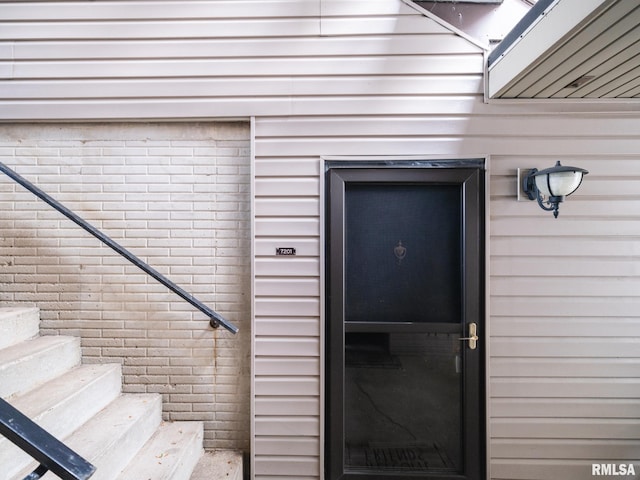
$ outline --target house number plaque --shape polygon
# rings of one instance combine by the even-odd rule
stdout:
[[[295,256],[296,254],[296,248],[290,247],[277,247],[276,250],[276,255],[281,256]]]

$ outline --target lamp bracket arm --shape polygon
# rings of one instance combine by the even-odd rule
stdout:
[[[537,197],[536,195],[538,205],[544,210],[547,211],[552,211],[556,209],[557,209],[557,204],[554,205],[554,204],[548,201],[543,201],[543,196],[538,192]]]

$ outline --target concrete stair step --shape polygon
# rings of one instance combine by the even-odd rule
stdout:
[[[40,318],[38,309],[34,307],[2,307],[0,310],[0,349],[25,341],[38,335],[39,331]]]
[[[175,422],[173,423],[162,423],[153,436],[125,469],[116,479],[120,480],[189,480],[195,466],[202,455],[203,426],[201,422]]]
[[[203,426],[201,422],[162,423],[162,397],[156,394],[121,395],[121,366],[116,364],[98,365],[80,365],[81,357],[80,340],[74,337],[60,336],[39,336],[40,315],[37,308],[2,307],[0,311],[0,396],[98,468],[91,480],[209,480],[221,478],[228,480],[242,480],[242,455],[234,452],[220,452],[203,454]],[[31,458],[7,440],[0,436],[0,480],[21,480],[38,466]],[[42,480],[57,480],[50,471]]]
[[[152,394],[125,395],[119,397],[70,436],[62,441],[70,448],[97,467],[96,473],[92,476],[90,480],[115,480],[120,472],[125,468],[140,449],[150,438],[161,422],[162,404],[160,395]],[[35,468],[36,464],[31,464],[29,468],[22,471],[14,480],[22,479]],[[43,480],[60,480],[50,472],[43,476]]]
[[[117,398],[121,390],[121,369],[119,365],[108,364],[106,365],[86,365],[78,367],[22,395],[12,397],[9,402],[20,411],[57,438],[65,438]],[[0,463],[3,473],[10,477],[26,467],[33,460],[27,454],[4,438],[0,436]]]
[[[44,336],[22,342],[0,350],[0,397],[5,398],[28,391],[60,375],[74,367],[79,365],[81,356],[80,345],[80,340],[74,337],[60,336]]]
[[[241,452],[229,450],[218,450],[216,451],[207,451],[201,458],[195,468],[189,480],[217,480],[221,479],[228,480],[243,480],[243,457]]]

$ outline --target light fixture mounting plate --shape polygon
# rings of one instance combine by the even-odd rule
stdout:
[[[528,197],[524,190],[523,185],[524,179],[535,169],[517,168],[517,202],[528,202],[532,200]]]

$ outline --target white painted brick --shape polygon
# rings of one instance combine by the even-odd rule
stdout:
[[[42,313],[42,332],[81,335],[84,360],[88,363],[116,362],[123,364],[126,392],[163,393],[168,419],[186,418],[205,421],[205,448],[249,449],[249,333],[250,177],[248,125],[236,122],[225,124],[0,125],[0,158],[37,183],[137,255],[238,324],[243,332],[237,336],[209,328],[207,318],[68,220],[5,178],[0,183],[0,226],[3,230],[0,283],[0,301],[40,306]]]

